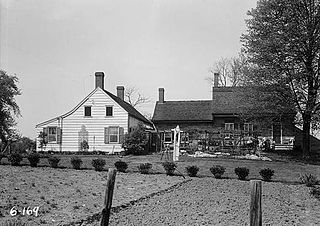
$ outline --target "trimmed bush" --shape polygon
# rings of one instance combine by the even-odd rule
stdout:
[[[54,168],[58,168],[58,165],[60,161],[60,158],[56,156],[50,156],[48,159],[48,161],[51,167]]]
[[[311,187],[315,186],[318,182],[318,180],[316,176],[312,174],[304,174],[299,176],[301,177],[299,178],[301,182],[301,183],[306,184],[307,187]]]
[[[274,170],[273,170],[269,168],[267,168],[260,170],[260,171],[259,173],[264,181],[271,181],[271,179],[274,174]]]
[[[216,165],[212,167],[211,166],[210,170],[212,174],[213,174],[216,179],[221,179],[221,178],[225,171],[225,167],[224,167],[220,165]]]
[[[1,159],[7,156],[5,155],[0,153],[0,165],[1,163]]]
[[[187,166],[186,169],[187,172],[190,177],[196,177],[199,170],[199,167],[195,166]]]
[[[106,166],[106,162],[105,160],[101,158],[96,158],[98,159],[93,159],[92,161],[92,165],[95,169],[95,171],[103,171],[105,164]]]
[[[75,156],[71,158],[71,163],[74,169],[80,169],[83,162],[82,159],[76,156]]]
[[[40,160],[40,154],[36,153],[30,153],[27,157],[28,161],[29,160],[31,168],[32,167],[37,167],[38,164]]]
[[[8,160],[11,164],[13,166],[19,166],[21,161],[23,160],[23,158],[21,154],[19,153],[13,153],[8,156]]]
[[[116,164],[114,164],[117,170],[117,171],[125,173],[128,167],[128,164],[125,162],[120,160],[116,162],[114,163]]]
[[[162,165],[163,166],[165,171],[166,171],[166,174],[170,176],[174,175],[174,172],[177,166],[174,162],[163,162]]]
[[[152,168],[152,164],[150,163],[141,163],[138,167],[139,170],[141,174],[149,174],[150,169]]]
[[[235,168],[235,173],[238,177],[239,180],[245,180],[246,178],[249,174],[249,169],[245,167],[239,167]]]
[[[310,192],[311,196],[312,195],[319,200],[320,200],[320,187],[315,186],[313,187],[312,188]]]

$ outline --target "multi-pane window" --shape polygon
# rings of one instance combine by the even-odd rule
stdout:
[[[164,142],[172,142],[172,132],[165,132],[164,135]]]
[[[57,142],[57,127],[48,127],[48,142]]]
[[[248,132],[252,132],[253,130],[253,124],[249,123],[244,123],[244,131]]]
[[[225,123],[225,130],[234,130],[234,123]]]
[[[111,106],[106,106],[106,116],[113,116],[113,107]]]
[[[109,142],[112,143],[118,143],[119,141],[119,127],[109,127]]]
[[[91,116],[91,106],[85,106],[84,109],[84,116]]]
[[[181,142],[188,142],[189,140],[189,134],[184,132],[182,132],[181,135]]]

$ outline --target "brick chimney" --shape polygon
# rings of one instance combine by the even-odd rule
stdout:
[[[122,100],[124,100],[124,86],[117,86],[117,97],[118,97]]]
[[[214,87],[218,87],[219,85],[219,73],[214,73]]]
[[[99,87],[102,89],[104,89],[104,72],[95,72],[95,86],[96,88]]]
[[[159,103],[164,103],[164,88],[159,88]]]
[[[219,73],[214,73],[214,78],[212,90],[212,100],[216,99],[215,98],[215,88],[217,91],[216,87],[217,89],[219,85]]]

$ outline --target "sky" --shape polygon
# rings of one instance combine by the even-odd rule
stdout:
[[[36,124],[63,114],[72,109],[95,88],[94,72],[99,71],[105,72],[105,89],[116,94],[116,86],[134,87],[142,94],[150,99],[149,103],[139,107],[140,113],[152,115],[160,86],[165,89],[165,100],[202,100],[211,99],[211,86],[205,78],[210,76],[209,70],[220,57],[235,57],[241,49],[240,35],[246,31],[245,19],[247,11],[256,6],[257,0],[44,0],[0,0],[0,69],[18,77],[22,95],[15,97],[22,115],[18,120],[17,128],[24,137],[36,138],[35,128]]]

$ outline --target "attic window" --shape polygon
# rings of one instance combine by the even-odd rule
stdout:
[[[106,106],[106,116],[113,116],[113,107],[111,106]]]
[[[85,106],[84,109],[84,116],[89,117],[87,116],[91,116],[91,106]]]

